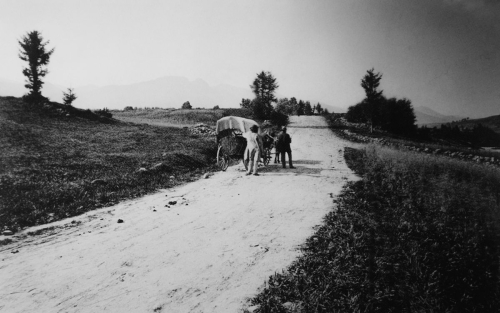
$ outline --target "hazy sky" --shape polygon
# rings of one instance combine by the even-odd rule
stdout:
[[[277,92],[283,96],[323,102],[337,107],[346,107],[362,100],[365,96],[359,82],[367,70],[373,67],[383,74],[382,88],[387,96],[407,97],[417,106],[427,106],[444,113],[477,117],[500,114],[500,0],[271,0],[201,0],[197,1],[145,0],[88,0],[82,1],[60,0],[1,0],[0,8],[0,78],[23,82],[22,69],[23,63],[18,57],[18,41],[27,31],[38,30],[54,49],[46,81],[66,87],[93,85],[129,84],[171,75],[206,80],[210,85],[227,84],[247,88],[260,70],[271,71],[281,85]]]

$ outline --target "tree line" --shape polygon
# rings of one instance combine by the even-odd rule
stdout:
[[[276,99],[275,92],[279,86],[276,79],[271,72],[261,71],[256,77],[250,87],[255,96],[254,99],[249,99],[243,98],[240,104],[240,108],[248,110],[252,113],[253,118],[257,120],[268,120],[275,125],[282,126],[288,124],[290,115],[298,115],[329,114],[328,110],[322,108],[320,102],[312,107],[310,101],[297,100],[294,96],[290,99],[286,98]]]

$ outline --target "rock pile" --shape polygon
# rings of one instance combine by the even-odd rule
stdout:
[[[341,133],[343,133],[344,136],[343,137],[356,142],[367,143],[373,142],[373,139],[376,139],[374,138],[372,138],[358,134],[355,133],[348,130],[342,130]]]
[[[360,129],[368,129],[370,128],[368,124],[364,123],[353,123],[349,122],[344,118],[346,117],[338,117],[332,122],[332,126],[341,127],[346,127]]]
[[[189,128],[189,131],[193,134],[205,136],[214,136],[216,135],[215,128],[202,123],[198,124],[197,124]]]

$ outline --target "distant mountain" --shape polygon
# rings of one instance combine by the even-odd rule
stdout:
[[[212,108],[217,105],[222,108],[239,107],[242,98],[253,98],[253,94],[250,89],[241,88],[228,85],[209,86],[206,82],[200,79],[192,81],[182,77],[169,76],[158,79],[129,85],[119,85],[99,87],[95,86],[75,87],[74,92],[78,97],[73,104],[76,107],[88,109],[122,109],[127,106],[142,107],[180,108],[184,102],[188,101],[194,107]],[[14,96],[19,97],[27,92],[22,83],[0,80],[0,96]],[[46,83],[42,91],[43,95],[54,101],[62,102],[62,92],[68,88]]]
[[[227,85],[221,85],[213,87],[209,86],[206,82],[200,79],[193,81],[180,77],[169,76],[153,80],[129,85],[75,88],[75,92],[78,97],[74,104],[78,107],[85,108],[96,109],[105,107],[109,109],[122,109],[127,106],[142,107],[180,108],[184,102],[189,101],[193,107],[212,108],[217,105],[222,108],[238,107],[242,98],[251,98],[252,94],[251,90]]]
[[[27,93],[28,91],[24,86],[25,83],[12,81],[3,79],[0,79],[0,96],[9,96],[20,97]],[[42,91],[43,95],[53,101],[58,102],[62,102],[62,98],[63,96],[62,92],[67,90],[67,88],[49,83],[44,83]]]
[[[0,79],[0,96],[10,96],[19,97],[23,95],[26,91],[26,90],[23,83],[20,83],[8,80],[2,79]]]
[[[416,116],[418,126],[424,125],[435,126],[435,125],[447,123],[464,119],[464,117],[458,116],[445,115],[438,112],[430,108],[423,106],[414,107],[414,112]]]

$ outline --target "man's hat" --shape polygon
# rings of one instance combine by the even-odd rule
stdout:
[[[287,129],[286,126],[283,126],[282,129],[284,131],[288,130]]]

